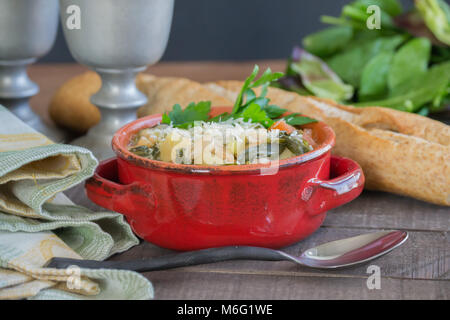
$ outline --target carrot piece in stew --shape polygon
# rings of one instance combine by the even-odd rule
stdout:
[[[273,124],[269,129],[270,130],[275,130],[277,129],[281,131],[284,131],[288,134],[290,134],[296,130],[294,127],[286,123],[284,119],[281,119]]]

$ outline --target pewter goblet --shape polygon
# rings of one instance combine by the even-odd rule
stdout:
[[[174,0],[60,0],[60,12],[65,35],[70,51],[76,60],[94,70],[99,74],[102,80],[102,88],[91,97],[91,102],[100,109],[102,119],[99,124],[89,130],[88,134],[71,143],[88,148],[100,159],[104,159],[113,155],[110,144],[113,135],[120,127],[136,118],[136,109],[147,102],[146,96],[135,87],[135,77],[138,72],[145,70],[147,65],[156,63],[161,57],[166,47],[170,30],[174,4]],[[81,20],[76,24],[77,15]]]
[[[63,134],[54,127],[44,123],[29,107],[28,101],[30,97],[38,93],[39,89],[38,85],[30,80],[26,71],[27,65],[34,63],[37,59],[47,54],[53,45],[57,34],[58,18],[58,0],[0,0],[0,102],[21,119],[32,127],[48,136],[52,139],[58,141],[62,139]]]

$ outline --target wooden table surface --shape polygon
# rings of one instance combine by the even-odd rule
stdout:
[[[396,229],[409,231],[409,238],[405,244],[390,253],[367,264],[342,270],[322,271],[300,267],[287,262],[232,261],[143,274],[154,283],[155,299],[448,299],[450,295],[450,255],[448,234],[450,212],[449,208],[429,204],[413,199],[380,192],[364,191],[359,198],[339,208],[330,211],[321,228],[310,237],[283,250],[292,254],[300,254],[303,250],[325,242],[374,231]],[[199,81],[208,81],[222,79],[242,79],[249,74],[255,61],[242,63],[218,62],[161,63],[147,71],[157,75],[187,77]],[[31,100],[32,108],[45,117],[48,104],[53,93],[65,80],[84,71],[84,67],[72,64],[33,65],[29,71],[31,78],[41,86],[41,92]],[[116,260],[147,258],[171,252],[146,242],[142,243],[126,252],[110,258]],[[100,210],[86,198],[82,185],[65,192],[75,203]],[[366,283],[370,274],[366,272],[369,265],[379,266],[381,273],[381,288],[369,290]],[[282,71],[285,65],[283,61],[257,61],[261,67],[271,66],[273,70]]]

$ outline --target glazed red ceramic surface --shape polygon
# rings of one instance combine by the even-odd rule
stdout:
[[[326,211],[353,200],[362,192],[364,181],[363,172],[357,163],[352,160],[329,155],[334,144],[335,136],[331,128],[321,122],[307,125],[302,127],[312,129],[314,139],[318,145],[313,151],[296,157],[279,161],[279,169],[260,164],[246,165],[214,166],[184,165],[146,159],[129,152],[127,146],[132,136],[140,130],[158,124],[161,120],[161,115],[154,115],[139,119],[123,127],[115,134],[112,144],[118,157],[101,162],[95,174],[86,184],[88,197],[100,206],[124,214],[136,234],[146,240],[162,247],[179,250],[189,250],[231,245],[247,245],[277,248],[292,244],[306,237],[319,228],[325,217]],[[214,108],[211,115],[217,115],[231,108]]]

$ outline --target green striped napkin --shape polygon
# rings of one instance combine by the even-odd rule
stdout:
[[[74,205],[62,192],[92,176],[97,162],[90,151],[76,146],[56,144],[27,126],[6,109],[0,105],[0,299],[149,299],[153,297],[153,289],[151,283],[138,273],[129,271],[107,270],[88,270],[75,267],[64,270],[45,268],[45,263],[54,256],[81,259],[103,260],[116,253],[124,251],[137,244],[138,240],[121,214],[110,212],[93,212],[83,207]]]

